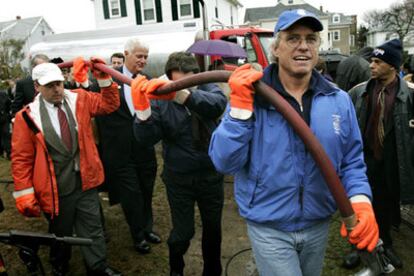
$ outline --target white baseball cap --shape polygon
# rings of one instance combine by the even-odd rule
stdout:
[[[56,81],[61,81],[65,80],[60,69],[56,64],[52,63],[43,63],[34,67],[32,73],[32,79],[37,82],[41,85],[45,85],[51,82]]]

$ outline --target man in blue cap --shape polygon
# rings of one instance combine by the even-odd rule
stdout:
[[[304,10],[290,10],[282,13],[275,28],[275,37],[271,51],[275,63],[268,66],[263,73],[253,70],[250,65],[245,65],[237,69],[228,80],[231,90],[229,107],[221,123],[214,133],[210,144],[209,153],[217,169],[225,173],[235,174],[235,195],[240,213],[246,220],[249,235],[258,270],[260,275],[317,275],[321,273],[328,235],[330,217],[336,210],[336,205],[321,173],[318,167],[302,141],[283,117],[259,95],[253,95],[253,83],[260,79],[279,92],[305,121],[322,144],[331,160],[342,182],[359,222],[349,234],[349,241],[361,249],[374,250],[378,240],[378,230],[371,204],[371,192],[365,172],[366,168],[363,158],[362,141],[353,105],[348,94],[328,82],[314,68],[318,60],[318,51],[320,44],[319,32],[324,28],[315,15]],[[347,232],[344,226],[340,232],[346,236]]]
[[[390,260],[394,267],[401,268],[403,263],[394,250],[391,234],[392,225],[398,225],[400,217],[400,201],[405,204],[414,204],[414,168],[411,161],[412,153],[409,149],[413,147],[412,142],[414,138],[413,125],[409,123],[414,118],[413,99],[414,87],[399,77],[399,69],[402,63],[402,45],[400,39],[393,39],[375,48],[372,53],[370,66],[371,72],[371,79],[353,88],[349,92],[355,105],[360,129],[364,143],[364,155],[367,166],[367,174],[373,193],[373,205],[378,223],[380,237],[384,244],[385,254]],[[358,260],[354,252],[345,258],[344,266],[351,267]]]

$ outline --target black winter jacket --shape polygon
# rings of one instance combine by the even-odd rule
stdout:
[[[151,117],[146,121],[141,121],[136,117],[134,124],[134,134],[139,143],[146,146],[153,145],[162,139],[163,147],[164,168],[174,172],[192,174],[208,170],[215,170],[208,153],[208,146],[211,135],[217,125],[219,119],[225,109],[227,102],[226,97],[217,85],[213,84],[205,84],[197,87],[197,89],[190,89],[191,94],[183,106],[173,101],[167,101],[159,100],[151,101]]]
[[[399,78],[399,87],[394,104],[393,115],[396,139],[398,163],[399,163],[400,191],[401,202],[404,204],[414,204],[414,165],[413,161],[414,147],[414,127],[410,127],[410,121],[414,119],[414,109],[413,105],[414,91],[414,86]],[[349,93],[355,106],[355,108],[361,133],[364,132],[367,120],[368,112],[368,96],[373,88],[373,80],[371,79],[368,81],[360,84],[349,91]]]

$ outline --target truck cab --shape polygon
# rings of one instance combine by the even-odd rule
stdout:
[[[247,59],[243,62],[258,63],[264,68],[270,63],[269,58],[270,45],[273,38],[273,32],[272,30],[254,27],[244,27],[240,28],[234,28],[215,30],[210,31],[210,40],[219,39],[230,42],[236,43],[243,48],[244,48],[247,54]],[[224,69],[229,70],[234,70],[240,63],[240,58],[235,58],[212,56],[211,59],[211,64],[215,64],[220,60],[222,60],[224,64]]]

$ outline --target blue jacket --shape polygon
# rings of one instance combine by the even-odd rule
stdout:
[[[151,146],[162,140],[163,144],[163,148],[164,168],[177,173],[195,174],[215,169],[208,154],[208,145],[211,134],[217,126],[217,121],[225,110],[227,101],[225,96],[216,84],[205,84],[197,87],[197,89],[190,89],[191,95],[183,105],[171,101],[157,100],[151,101],[152,116],[148,120],[143,122],[136,118],[134,125],[134,130],[135,136],[139,144],[145,146]],[[204,136],[203,140],[198,147],[196,136]]]
[[[301,140],[282,116],[271,106],[267,104],[261,98],[256,97],[254,107],[254,115],[251,119],[244,121],[231,118],[227,111],[220,125],[213,134],[208,153],[219,172],[235,174],[235,195],[241,215],[248,220],[258,223],[264,223],[283,231],[295,231],[309,227],[322,220],[328,219],[336,210],[336,205],[316,164]],[[335,87],[314,70],[310,87],[314,91],[310,114],[310,127],[328,154],[342,182],[349,197],[361,193],[371,198],[371,192],[366,175],[366,167],[363,159],[362,142],[352,101],[347,93]],[[277,67],[272,65],[265,69],[263,80],[269,85],[276,88],[281,86],[277,76]]]

